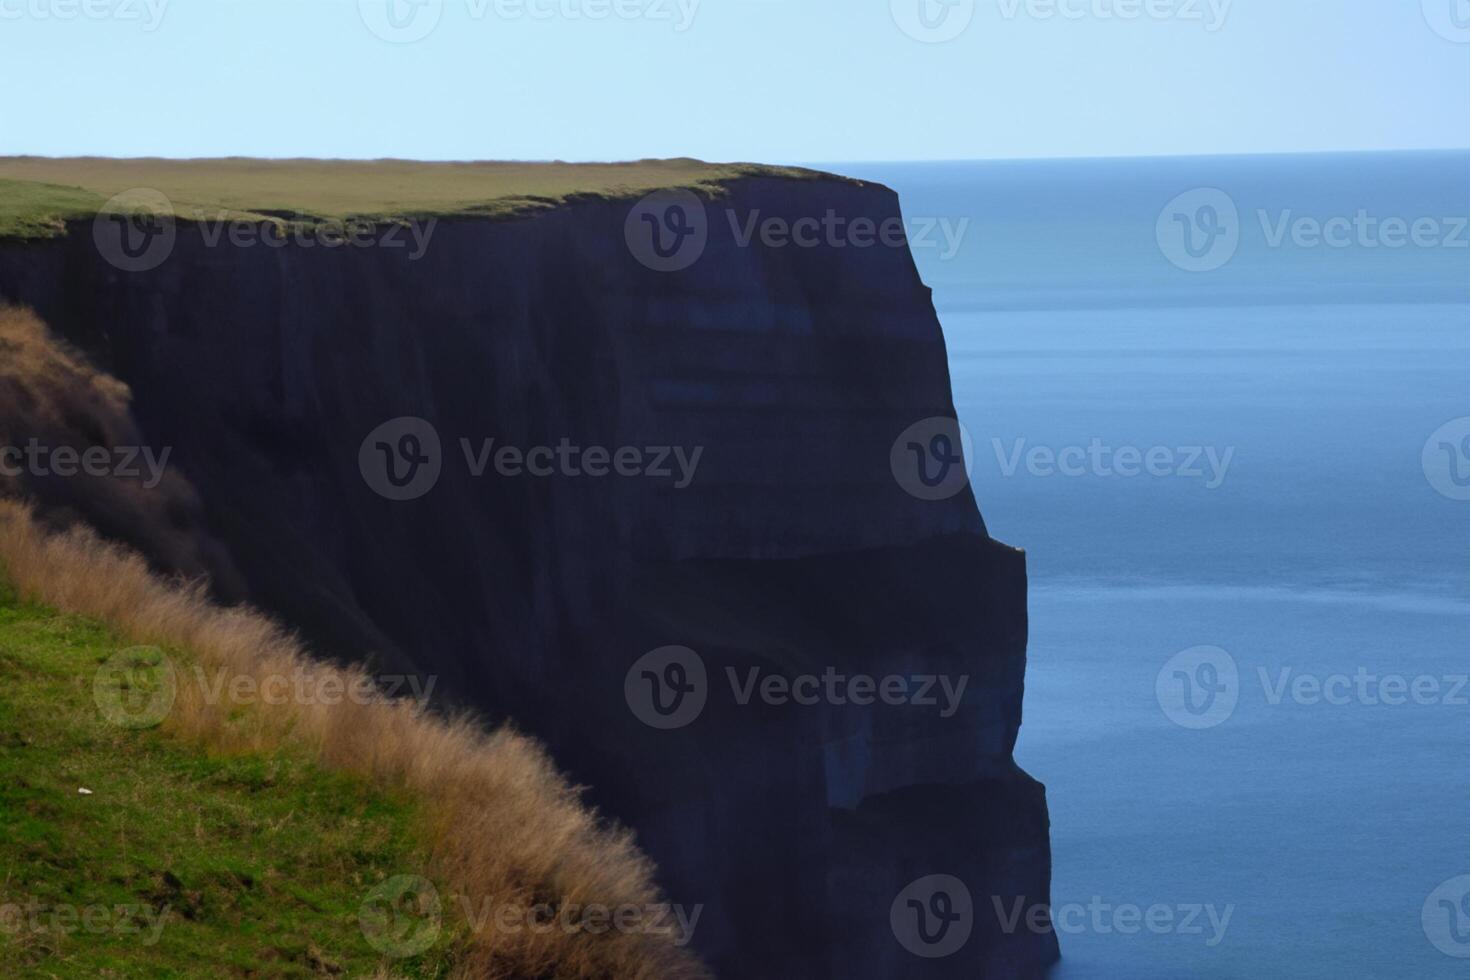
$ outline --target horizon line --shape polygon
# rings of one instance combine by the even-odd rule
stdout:
[[[76,160],[89,159],[124,161],[152,160],[184,162],[230,160],[350,162],[393,162],[439,164],[519,164],[604,165],[687,160],[714,165],[749,164],[817,168],[838,165],[881,165],[1159,161],[1285,157],[1393,155],[1470,152],[1470,146],[1458,147],[1421,147],[1380,149],[1287,150],[1256,152],[1226,152],[1162,154],[1107,154],[1064,156],[1019,156],[843,159],[711,160],[688,155],[618,159],[413,157],[395,156],[255,156],[237,153],[198,156],[120,155],[80,153],[61,156],[20,152],[0,152],[0,159]]]

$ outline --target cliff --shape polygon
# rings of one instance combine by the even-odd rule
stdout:
[[[906,491],[890,464],[897,436],[925,418],[953,415],[942,330],[907,248],[743,244],[748,218],[899,218],[892,191],[839,179],[752,176],[727,181],[706,201],[708,244],[688,268],[661,272],[628,247],[630,200],[578,196],[514,221],[445,217],[415,261],[400,249],[211,244],[207,227],[181,222],[166,262],[132,273],[103,260],[90,221],[72,221],[62,237],[0,243],[0,299],[25,304],[131,390],[136,427],[198,498],[164,532],[124,521],[48,478],[24,478],[27,493],[63,504],[147,552],[161,567],[209,573],[222,600],[248,599],[300,630],[320,652],[347,657],[371,650],[383,668],[436,675],[441,694],[537,735],[607,815],[635,829],[675,904],[704,907],[693,945],[722,978],[1038,977],[1057,952],[1050,934],[1004,931],[994,907],[1048,902],[1050,866],[1045,791],[1011,759],[1021,717],[1027,623],[1024,555],[989,538],[969,488],[937,501]],[[973,900],[973,935],[953,955],[916,957],[896,935],[895,900],[911,882],[934,874],[958,877]],[[819,696],[810,705],[742,693],[747,680],[831,676],[946,680],[957,705]],[[697,710],[666,716],[639,701],[647,677],[690,684]],[[580,449],[540,471],[526,452]],[[616,469],[617,450],[638,450],[638,475]],[[520,469],[495,462],[505,446],[523,454]],[[178,547],[181,526],[201,544]]]

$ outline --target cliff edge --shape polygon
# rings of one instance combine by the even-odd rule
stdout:
[[[250,600],[294,627],[326,656],[373,651],[382,669],[434,675],[447,698],[535,734],[605,813],[635,830],[673,903],[702,909],[693,947],[724,978],[1039,977],[1057,954],[1052,934],[1007,926],[998,910],[1049,903],[1050,860],[1045,792],[1011,758],[1022,714],[1027,629],[1025,556],[989,538],[970,488],[948,474],[953,408],[941,325],[903,239],[880,238],[903,221],[889,189],[816,174],[744,173],[650,198],[626,190],[570,195],[530,213],[438,217],[424,248],[324,247],[319,229],[231,237],[201,220],[172,220],[167,255],[154,265],[126,261],[139,247],[126,220],[116,223],[123,262],[106,244],[109,222],[63,217],[64,234],[0,242],[0,299],[28,306],[128,389],[140,437],[191,490],[190,508],[165,508],[159,527],[129,521],[50,473],[20,473],[21,490],[139,548],[164,570],[208,574],[221,600]],[[239,221],[265,229],[264,208]]]

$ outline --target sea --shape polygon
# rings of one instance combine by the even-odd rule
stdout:
[[[1055,980],[1470,978],[1470,381],[1470,151],[827,166],[899,191],[912,250],[943,324],[973,488],[992,536],[1026,550],[1030,579],[1029,671],[1017,761],[1049,789],[1054,857],[1053,910],[1064,958]],[[978,895],[975,915],[1000,914]]]

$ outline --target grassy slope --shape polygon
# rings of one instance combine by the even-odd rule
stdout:
[[[61,233],[64,221],[92,218],[111,196],[139,187],[163,192],[182,219],[200,212],[212,221],[222,213],[244,217],[358,218],[395,219],[436,216],[509,216],[556,204],[575,194],[617,198],[634,197],[662,187],[685,187],[715,192],[723,181],[754,175],[806,178],[820,176],[814,171],[743,164],[708,164],[689,159],[653,160],[614,164],[520,163],[428,163],[407,161],[263,160],[239,158],[196,160],[0,157],[0,237],[38,237]]]
[[[213,756],[172,740],[158,730],[125,730],[103,720],[93,700],[92,685],[98,665],[126,644],[95,623],[21,602],[0,582],[0,849],[0,906],[40,904],[43,914],[21,921],[0,914],[0,972],[9,977],[184,977],[370,975],[385,962],[360,932],[359,913],[365,894],[381,879],[423,867],[414,847],[411,803],[369,790],[363,783],[280,753]],[[102,931],[56,925],[55,909],[120,905],[172,908],[154,945],[146,944],[147,920],[133,916],[143,935],[123,933],[114,915]],[[445,940],[421,956],[391,964],[396,976],[437,976],[447,971]]]

